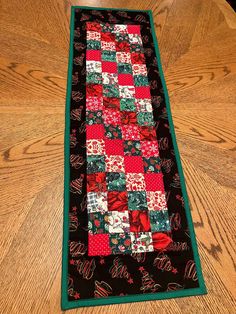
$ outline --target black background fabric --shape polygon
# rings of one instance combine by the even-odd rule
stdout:
[[[156,58],[148,13],[101,10],[75,9],[73,63],[73,77],[72,82],[70,140],[71,145],[70,152],[71,156],[70,161],[70,211],[68,271],[68,300],[75,300],[79,293],[80,299],[88,299],[100,296],[99,287],[105,288],[103,296],[114,296],[138,294],[194,288],[199,287],[185,211],[176,160],[170,132],[164,95]],[[107,22],[111,24],[132,24],[141,26],[141,34],[144,48],[149,81],[151,89],[152,103],[163,174],[169,215],[171,223],[171,235],[173,242],[165,252],[154,252],[129,255],[113,255],[102,257],[92,257],[87,255],[88,234],[87,225],[88,221],[86,205],[86,141],[85,126],[86,92],[86,21],[102,23]]]

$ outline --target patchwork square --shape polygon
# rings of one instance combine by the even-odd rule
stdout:
[[[129,191],[128,194],[128,209],[131,210],[147,210],[148,208],[147,202],[146,193],[145,191]]]
[[[95,40],[99,41],[101,38],[101,33],[96,31],[87,31],[87,35],[86,37],[87,41],[90,40]]]
[[[121,254],[125,253],[128,254],[132,253],[131,246],[131,241],[129,233],[116,233],[110,235],[110,247],[113,255],[114,254]]]
[[[105,173],[102,172],[100,173],[87,174],[87,192],[106,192],[107,190],[106,181],[106,177]]]
[[[158,145],[157,141],[141,141],[141,149],[143,157],[159,157],[159,152]]]
[[[117,33],[116,36],[116,42],[120,42],[122,43],[127,42],[128,44],[129,40],[129,37],[127,33]]]
[[[151,227],[150,222],[149,215],[147,210],[131,210],[133,211],[129,211],[129,216],[130,232],[136,232],[134,233],[145,232],[149,232],[151,231]]]
[[[101,41],[97,40],[87,40],[87,50],[100,50],[101,48]]]
[[[123,86],[119,85],[119,92],[120,98],[134,98],[135,94],[135,87],[133,86]]]
[[[116,110],[109,109],[105,109],[103,113],[103,115],[104,123],[108,125],[109,124],[117,125],[121,124],[121,121],[120,112]]]
[[[126,190],[126,181],[125,174],[121,172],[107,172],[106,174],[106,178],[108,191],[122,191]]]
[[[119,155],[110,155],[105,157],[106,167],[106,172],[125,172],[124,161],[124,157]]]
[[[132,74],[132,65],[128,63],[118,63],[118,73],[122,73],[127,74],[127,73]]]
[[[115,24],[114,26],[113,33],[119,33],[123,34],[127,33],[127,25],[119,24]]]
[[[164,192],[160,191],[148,191],[146,192],[147,198],[147,203],[149,211],[153,211],[166,210],[167,208],[166,198]]]
[[[87,50],[86,53],[86,60],[95,61],[101,61],[101,51],[99,50]]]
[[[109,234],[90,234],[89,232],[88,239],[89,243],[88,250],[88,255],[91,256],[102,255],[104,256],[109,255],[112,253],[112,249],[110,245],[110,239]]]
[[[121,212],[128,211],[128,204],[127,191],[109,191],[108,194],[108,210],[111,211],[117,211]]]
[[[133,74],[118,74],[118,81],[119,85],[128,86],[133,86],[134,84],[134,79],[132,75]]]
[[[87,157],[87,172],[88,174],[92,173],[101,172],[105,172],[105,158],[104,156],[96,155],[91,155]]]
[[[103,110],[103,104],[102,97],[86,97],[86,110],[93,111]]]
[[[124,142],[124,155],[131,156],[141,156],[141,146],[140,141],[126,140]]]
[[[121,128],[118,126],[110,124],[106,124],[105,127],[105,134],[106,138],[111,139],[121,139],[122,137],[122,135]]]
[[[135,99],[129,98],[124,98],[120,100],[120,110],[123,111],[134,111],[135,113],[136,109]]]
[[[127,125],[135,124],[136,126],[137,122],[137,119],[136,112],[123,111],[119,114],[121,114],[121,123]]]
[[[127,172],[140,173],[144,173],[144,166],[143,161],[141,156],[126,156],[124,157],[124,161],[125,171]]]
[[[108,222],[109,228],[109,233],[129,233],[130,231],[129,219],[129,215],[128,212],[111,211],[110,213],[109,211],[109,218]]]
[[[119,88],[117,83],[117,85],[113,85],[109,84],[110,85],[103,85],[103,93],[104,97],[119,97]]]
[[[146,65],[142,64],[132,64],[132,67],[133,75],[142,75],[147,76],[147,70]],[[137,98],[144,98],[142,97],[138,97],[137,95]]]
[[[102,83],[105,84],[113,85],[113,84],[117,85],[118,83],[118,75],[117,73],[113,73],[103,72],[102,75]]]
[[[143,141],[157,141],[156,135],[156,131],[154,127],[152,126],[147,126],[149,127],[144,126],[140,126],[140,139]]]
[[[119,72],[117,70],[117,64],[116,62],[102,61],[102,72],[115,73]]]
[[[101,73],[102,71],[102,63],[99,61],[86,61],[86,69],[87,73],[92,72]]]
[[[88,213],[98,212],[103,213],[104,213],[107,211],[108,211],[107,197],[107,193],[105,192],[91,192],[87,193],[87,207]]]
[[[139,87],[142,86],[149,86],[149,82],[147,76],[141,75],[135,75],[134,78],[134,85]],[[150,93],[148,93],[148,97],[150,97]],[[139,91],[140,93],[140,88]],[[146,91],[145,92],[146,94]],[[136,94],[137,96],[137,93]]]
[[[100,124],[93,124],[91,125],[87,124],[86,127],[86,138],[89,139],[104,139],[105,131],[104,125]]]
[[[136,34],[130,34],[129,32],[128,37],[129,35],[129,41],[131,44],[135,44],[142,45],[142,40],[140,35]]]
[[[119,110],[120,106],[120,99],[115,97],[103,97],[103,103],[104,107],[108,109]]]
[[[132,232],[130,233],[131,239],[131,244],[132,252],[137,253],[149,252],[153,252],[154,250],[152,238],[152,234],[151,232],[133,233]]]
[[[89,84],[94,84],[101,85],[102,83],[102,74],[100,73],[90,72],[92,73],[87,73],[86,78],[86,82]],[[102,92],[102,87],[101,90]],[[101,95],[101,92],[100,93]]]
[[[91,126],[92,125],[97,124],[101,124],[103,123],[102,112],[103,111],[91,111],[87,110],[86,113],[86,123]]]
[[[102,85],[98,84],[87,84],[86,87],[86,95],[89,97],[101,97],[103,93],[103,90]]]
[[[131,58],[132,64],[145,64],[145,57],[143,53],[132,52],[131,54]]]
[[[115,35],[112,33],[107,32],[105,33],[101,33],[101,40],[103,41],[110,42],[114,42],[115,40]]]
[[[101,31],[102,28],[100,23],[94,22],[86,22],[86,28],[87,32],[90,31],[102,32]]]
[[[144,112],[148,112],[152,113],[152,108],[151,99],[136,99],[135,102],[136,107],[137,111]]]
[[[161,171],[161,161],[160,157],[148,157],[150,158],[143,157],[143,159],[144,169],[145,173],[153,173],[151,172],[160,173]]]
[[[114,139],[113,140],[109,139],[105,139],[105,147],[106,155],[119,155],[123,156],[124,154],[124,145],[122,140]]]
[[[105,61],[116,62],[116,53],[115,51],[103,50],[102,49],[101,60]]]
[[[150,219],[151,227],[151,231],[154,232],[170,231],[170,225],[168,211],[166,210],[160,210],[158,211],[150,211],[149,215]]]
[[[105,145],[104,140],[90,139],[92,140],[86,140],[87,153],[88,157],[90,155],[104,155],[105,153]]]
[[[139,35],[141,34],[140,31],[140,26],[136,25],[127,25],[127,30],[129,34],[135,34]]]
[[[146,186],[144,178],[144,175],[141,173],[126,173],[126,185],[127,191],[144,191],[146,190]]]
[[[136,98],[151,98],[150,90],[149,86],[135,86],[135,92]],[[148,84],[149,83],[145,84],[148,85]],[[137,76],[139,76],[138,74]]]
[[[164,192],[164,188],[163,177],[162,173],[149,173],[145,174],[146,191],[159,191]]]
[[[139,127],[137,125],[133,124],[129,125],[130,124],[126,124],[121,126],[122,132],[122,138],[125,140],[140,140],[140,138]]]
[[[104,234],[109,232],[108,225],[109,227],[109,219],[108,212],[104,214],[100,213],[96,212],[98,213],[89,213],[88,216],[88,229],[89,233],[96,234]]]
[[[121,42],[123,41],[118,42],[120,41],[116,41],[115,46],[116,44],[116,51],[119,52],[130,52],[130,46],[129,42],[125,41]]]
[[[116,58],[118,63],[131,63],[131,57],[130,53],[126,52],[117,52],[116,54]]]
[[[113,42],[101,41],[101,50],[104,51],[114,51],[114,52],[116,51],[116,47],[115,42]]]

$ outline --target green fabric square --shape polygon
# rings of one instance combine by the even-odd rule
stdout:
[[[102,75],[101,73],[91,72],[87,72],[86,77],[86,82],[89,83],[98,84],[102,84]]]
[[[101,31],[104,32],[112,32],[114,29],[114,25],[112,24],[101,24]]]
[[[118,63],[118,73],[129,74],[127,73],[132,74],[132,65],[128,63]]]
[[[139,125],[146,126],[154,126],[154,121],[152,112],[139,112],[137,115],[137,120]]]
[[[119,96],[119,89],[118,85],[114,85],[104,84],[103,87],[103,96],[106,97],[114,97],[118,98]]]
[[[149,84],[147,76],[141,75],[134,75],[134,82],[135,86],[149,86]]]
[[[125,141],[124,142],[124,154],[128,156],[140,156],[141,154],[141,146],[140,141],[137,141],[127,140]]]
[[[105,161],[104,156],[96,155],[90,155],[92,156],[87,156],[87,173],[89,174],[99,172],[105,172]]]
[[[108,223],[109,217],[107,213],[106,214],[96,213],[89,213],[88,216],[88,229],[91,233],[96,234],[108,233]]]
[[[146,196],[146,192],[142,191],[130,191],[132,192],[128,192],[128,208],[131,210],[146,210],[148,209]]]
[[[103,50],[102,53],[102,60],[105,61],[116,62],[116,52],[114,51]]]
[[[97,50],[99,49],[100,51],[101,47],[101,42],[96,40],[87,40],[87,50]]]
[[[108,189],[108,191],[125,191],[126,189],[126,183],[125,174],[123,173],[112,172],[108,172],[107,174],[106,172],[106,177]]]
[[[149,215],[151,226],[151,231],[153,232],[164,231],[168,231],[171,229],[170,226],[168,211],[166,210],[160,210],[156,211],[149,211]]]
[[[131,242],[130,235],[127,233],[122,233],[118,234],[110,234],[110,245],[112,252],[112,254],[129,253],[129,254],[132,253],[131,246]]]
[[[136,111],[135,99],[129,98],[124,98],[120,100],[120,110],[125,111]]]
[[[123,34],[124,33],[116,33],[116,41],[119,42],[129,42],[129,37],[127,33]]]
[[[161,171],[161,161],[160,157],[148,157],[150,158],[143,157],[144,167],[144,171],[145,173],[149,173],[153,172],[156,173],[160,173]]]
[[[144,51],[143,47],[141,45],[137,44],[130,44],[130,48],[131,52],[143,53]]]
[[[109,125],[105,125],[105,136],[110,139],[120,139],[122,138],[122,134],[121,130],[119,126]]]
[[[100,110],[98,111],[87,111],[86,114],[86,122],[88,125],[99,124],[103,124],[102,111]]]

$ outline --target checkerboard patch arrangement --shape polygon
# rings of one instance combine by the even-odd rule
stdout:
[[[155,242],[163,232],[170,232],[170,224],[161,169],[161,163],[152,109],[151,99],[141,35],[139,25],[107,24],[92,22],[86,22],[87,45],[86,56],[86,126],[87,170],[87,199],[88,221],[88,255],[92,256],[124,253],[128,254],[155,251]]]

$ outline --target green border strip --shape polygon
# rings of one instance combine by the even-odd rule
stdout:
[[[100,305],[116,304],[152,300],[159,300],[182,297],[201,295],[206,294],[207,292],[202,273],[195,233],[188,200],[184,176],[177,144],[171,112],[169,98],[162,68],[160,54],[156,37],[152,12],[151,10],[136,10],[107,8],[103,8],[76,6],[72,6],[71,9],[70,34],[70,45],[68,69],[66,102],[65,121],[64,154],[64,211],[63,234],[62,263],[62,272],[61,289],[62,293],[61,300],[61,306],[62,310],[73,309],[73,308]],[[68,213],[69,209],[69,194],[70,172],[69,159],[70,151],[70,147],[68,139],[70,135],[70,103],[72,84],[73,52],[74,26],[75,8],[101,10],[120,10],[127,11],[146,12],[149,14],[153,40],[155,47],[155,52],[157,57],[158,65],[164,92],[169,124],[176,158],[185,205],[185,210],[189,228],[194,257],[199,283],[199,287],[183,290],[164,292],[125,296],[114,296],[98,299],[88,299],[73,301],[69,301],[67,293],[68,275],[68,253],[69,223]]]

